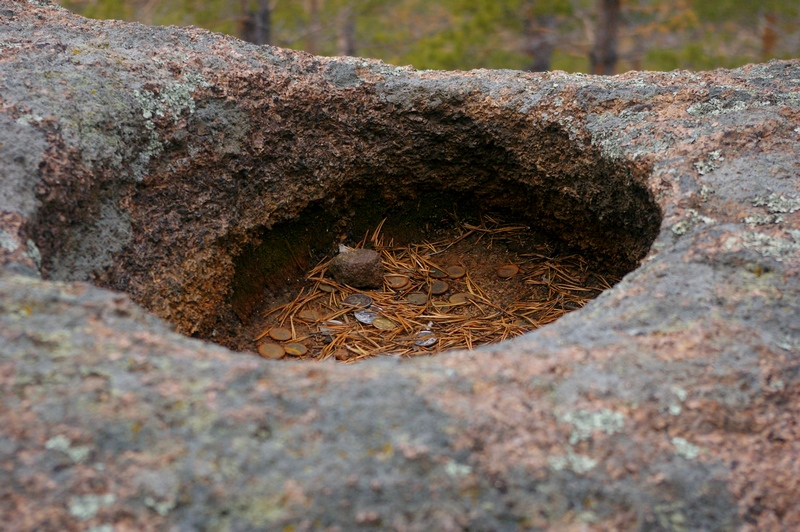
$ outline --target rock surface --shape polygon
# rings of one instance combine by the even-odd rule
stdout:
[[[560,528],[671,530],[790,530],[800,528],[800,171],[800,61],[776,62],[717,72],[630,73],[612,78],[496,71],[422,72],[354,58],[329,59],[245,43],[205,31],[83,20],[45,2],[0,2],[0,262],[0,510],[6,530],[310,529],[497,530]],[[237,257],[272,227],[332,198],[338,203],[366,183],[374,184],[386,200],[410,198],[419,186],[463,191],[539,213],[541,226],[599,255],[642,265],[586,307],[532,334],[488,348],[411,360],[379,359],[351,366],[261,360],[172,332],[162,317],[183,332],[210,337],[227,322]]]
[[[384,269],[379,252],[368,249],[354,249],[339,253],[331,261],[328,268],[328,272],[337,282],[358,288],[379,288],[383,286]]]

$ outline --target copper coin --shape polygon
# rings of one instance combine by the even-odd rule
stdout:
[[[443,279],[448,277],[447,273],[437,268],[432,268],[429,272],[429,276],[435,279]]]
[[[283,346],[287,354],[295,356],[300,356],[304,355],[309,351],[305,345],[298,343],[290,343]]]
[[[269,331],[269,335],[273,340],[280,341],[286,341],[292,338],[292,334],[289,329],[282,327],[274,327]]]
[[[466,271],[463,267],[459,266],[451,266],[446,269],[446,271],[449,277],[453,279],[460,279],[466,275]]]
[[[374,319],[372,325],[381,330],[389,330],[393,329],[398,325],[389,319],[384,317],[378,317]]]
[[[471,298],[471,294],[467,293],[456,293],[449,297],[449,303],[459,304],[467,302]]]
[[[435,295],[439,295],[443,294],[448,291],[449,287],[448,283],[441,281],[434,281],[431,286],[431,293]]]
[[[400,275],[386,275],[385,279],[390,288],[395,289],[402,289],[406,287],[411,283],[408,277]]]
[[[422,306],[426,304],[428,300],[427,295],[423,293],[419,292],[414,292],[407,295],[407,300],[410,304],[418,306]]]
[[[322,317],[318,311],[311,309],[303,309],[298,315],[299,318],[306,321],[318,321]]]
[[[357,293],[349,296],[344,299],[343,303],[347,305],[359,308],[367,308],[372,305],[373,299],[369,296],[362,294]]]
[[[519,267],[513,264],[510,264],[503,266],[497,270],[497,275],[502,278],[505,279],[511,278],[519,272]]]
[[[282,358],[285,354],[284,348],[278,344],[270,343],[264,343],[258,346],[258,352],[262,357],[270,359],[278,359]]]

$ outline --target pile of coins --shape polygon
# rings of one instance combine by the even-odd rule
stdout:
[[[264,329],[255,339],[259,355],[268,358],[298,357],[323,359],[331,357],[348,362],[379,355],[412,356],[459,348],[467,349],[513,337],[555,320],[569,310],[579,308],[610,285],[602,278],[599,286],[587,286],[587,264],[578,256],[550,257],[542,255],[517,257],[516,261],[495,266],[492,273],[493,281],[482,280],[483,285],[510,286],[512,292],[519,291],[520,298],[509,305],[502,305],[479,285],[467,266],[459,264],[441,265],[433,260],[441,250],[451,247],[453,242],[427,243],[403,247],[384,246],[376,231],[371,244],[380,253],[386,273],[382,290],[359,290],[337,283],[326,276],[328,260],[317,265],[308,275],[309,285],[292,302],[266,311]],[[457,239],[462,241],[468,234],[495,231],[504,235],[514,232],[506,228],[499,229],[471,227]],[[524,299],[537,285],[544,297]]]

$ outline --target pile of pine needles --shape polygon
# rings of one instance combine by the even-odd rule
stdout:
[[[381,256],[388,280],[382,290],[359,290],[336,282],[325,275],[331,258],[322,260],[307,275],[308,285],[290,302],[267,311],[264,316],[268,324],[255,339],[262,357],[281,358],[287,353],[296,357],[322,359],[333,357],[341,361],[352,362],[379,355],[415,356],[455,349],[472,349],[477,346],[503,341],[553,322],[566,313],[580,308],[616,281],[590,272],[588,263],[577,254],[551,256],[547,253],[516,254],[514,263],[503,265],[505,272],[528,288],[529,295],[504,307],[494,301],[490,290],[473,278],[468,268],[462,268],[457,277],[447,276],[445,267],[437,262],[437,257],[465,239],[473,237],[475,246],[484,238],[488,247],[527,231],[525,226],[506,226],[487,216],[479,226],[459,223],[457,236],[443,240],[399,247],[385,242],[381,234],[382,223],[371,236],[367,235],[356,247],[364,247],[369,243]],[[358,308],[347,304],[346,299],[355,293],[371,297],[372,303],[367,310],[376,321],[357,319]],[[448,291],[438,296],[431,292],[435,282],[443,280],[447,283]],[[414,304],[408,299],[413,293],[417,299]],[[492,283],[509,281],[497,278]],[[391,288],[407,281],[404,287]]]

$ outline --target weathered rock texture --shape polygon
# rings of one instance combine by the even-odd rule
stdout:
[[[420,72],[360,59],[329,59],[249,44],[204,31],[85,20],[43,2],[0,2],[0,261],[0,513],[7,530],[289,529],[508,530],[574,526],[644,530],[793,529],[800,527],[800,184],[800,60],[705,73],[632,73],[610,78],[494,71]],[[345,213],[354,204],[413,202],[420,193],[445,193],[504,208],[621,269],[643,264],[590,305],[535,333],[489,348],[411,360],[379,359],[353,366],[265,361],[171,332],[160,316],[185,333],[211,337],[235,326],[269,278],[236,271],[284,252],[268,246],[270,229],[303,213]],[[295,233],[317,239],[322,227],[311,222]]]
[[[355,249],[340,253],[331,260],[329,267],[329,273],[340,283],[356,287],[380,288],[383,284],[384,269],[379,252],[368,249]]]

